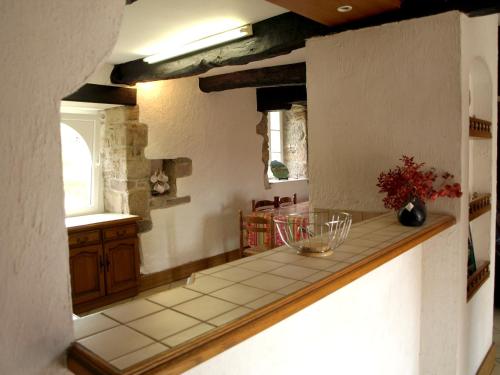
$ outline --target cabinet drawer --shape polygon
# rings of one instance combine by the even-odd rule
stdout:
[[[100,230],[90,231],[80,232],[69,234],[68,238],[69,246],[71,247],[75,247],[94,244],[100,242]]]
[[[137,230],[137,228],[135,224],[130,224],[132,225],[127,225],[123,226],[110,228],[106,229],[103,230],[104,239],[105,241],[119,239],[136,236]]]

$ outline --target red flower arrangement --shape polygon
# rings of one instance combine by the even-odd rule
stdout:
[[[450,183],[454,176],[447,172],[443,173],[441,176],[442,182],[436,189],[434,185],[439,176],[436,173],[434,167],[426,171],[422,170],[425,163],[415,163],[414,158],[403,155],[401,159],[403,166],[398,166],[393,170],[387,172],[383,172],[379,175],[377,185],[380,189],[379,193],[386,193],[386,197],[383,200],[384,206],[389,209],[399,210],[412,198],[418,198],[424,203],[429,200],[433,201],[440,197],[459,198],[462,194],[460,183]]]

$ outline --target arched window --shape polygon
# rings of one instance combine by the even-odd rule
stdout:
[[[100,170],[98,160],[98,120],[96,116],[86,115],[62,115],[60,128],[61,132],[62,160],[64,189],[65,195],[65,210],[67,216],[94,213],[101,211],[100,207],[102,199],[100,199]]]

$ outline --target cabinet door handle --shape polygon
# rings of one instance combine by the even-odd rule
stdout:
[[[99,255],[99,265],[101,272],[104,272],[104,262],[102,254],[100,257]]]
[[[106,271],[109,272],[110,268],[110,262],[107,256],[106,259]]]

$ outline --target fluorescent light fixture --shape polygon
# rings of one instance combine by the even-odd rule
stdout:
[[[198,40],[192,42],[181,46],[177,46],[170,49],[145,58],[142,60],[150,64],[169,59],[175,57],[184,55],[198,50],[217,45],[244,37],[252,35],[252,25],[246,25],[244,26],[233,29]]]
[[[352,6],[348,5],[342,5],[344,6],[339,6],[337,9],[338,12],[343,13],[349,12],[353,10]]]

